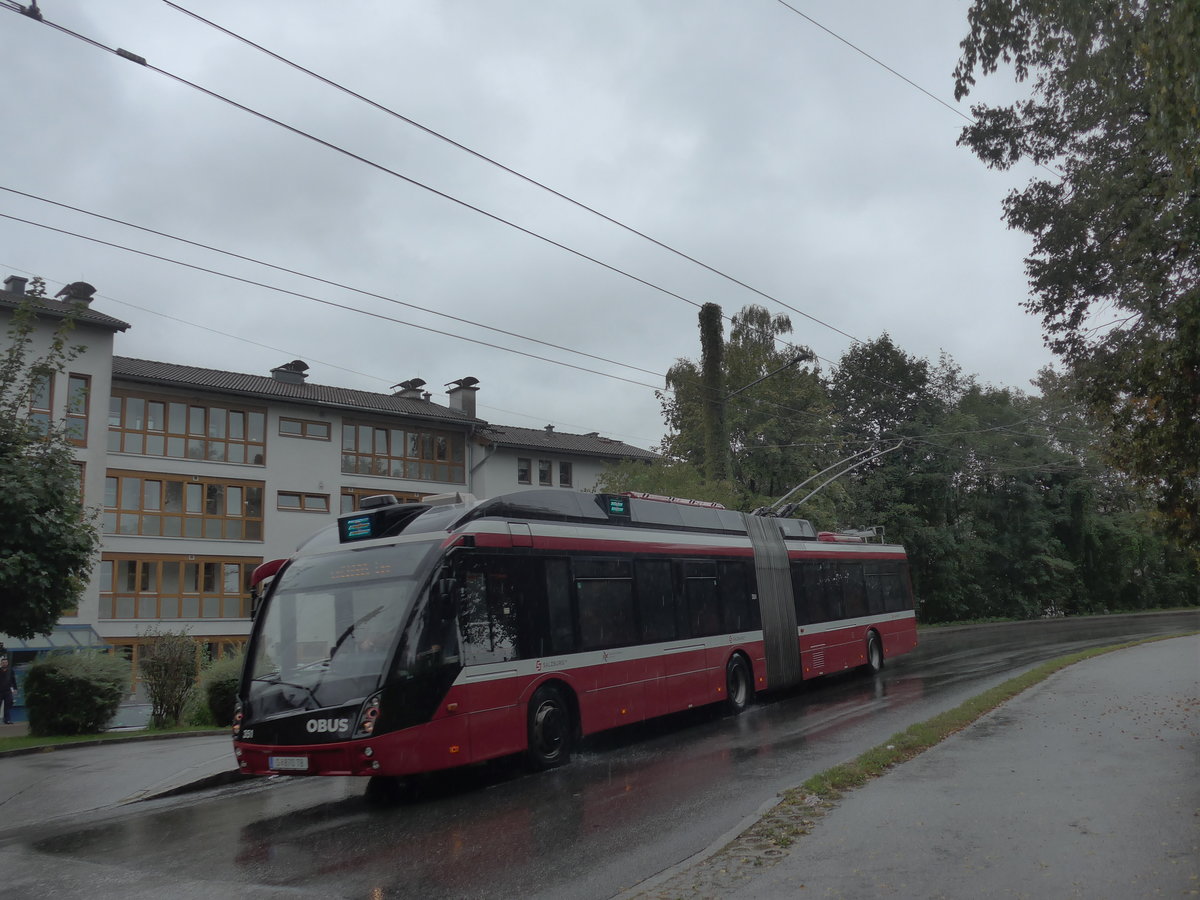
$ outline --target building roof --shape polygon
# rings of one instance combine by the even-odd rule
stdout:
[[[62,320],[73,314],[77,323],[95,326],[113,331],[124,331],[130,327],[129,323],[95,311],[85,304],[77,302],[67,303],[48,298],[35,298],[27,294],[20,294],[0,289],[0,308],[17,309],[26,301],[36,300],[39,314]]]
[[[556,431],[549,428],[531,429],[489,424],[478,433],[480,438],[497,446],[512,449],[536,451],[552,451],[611,459],[624,459],[653,460],[659,458],[654,452],[601,436],[595,432],[582,435]]]
[[[260,376],[124,357],[113,356],[113,379],[194,390],[198,389],[264,400],[287,401],[377,414],[396,415],[463,425],[484,424],[482,420],[470,417],[461,411],[429,401],[309,383],[284,382],[269,376]]]

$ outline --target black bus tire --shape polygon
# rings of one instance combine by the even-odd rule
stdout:
[[[535,692],[528,705],[528,758],[534,769],[543,770],[557,767],[569,762],[574,732],[571,709],[561,689],[553,685],[544,685]]]
[[[739,654],[735,654],[729,660],[726,671],[726,710],[733,715],[737,715],[743,712],[752,701],[754,692],[751,671],[744,657]]]
[[[877,633],[873,631],[869,633],[867,640],[867,662],[866,667],[872,673],[877,673],[881,671],[884,665],[884,655],[881,641]]]

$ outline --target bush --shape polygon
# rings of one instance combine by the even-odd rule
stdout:
[[[201,690],[212,718],[217,726],[224,727],[232,724],[237,694],[245,658],[244,653],[230,654],[215,661],[206,669],[201,678]]]
[[[217,724],[213,717],[203,693],[197,689],[190,694],[182,715],[183,724],[195,727],[215,728]]]
[[[184,632],[168,632],[151,630],[145,635],[150,638],[142,647],[139,662],[142,679],[151,705],[150,726],[154,728],[172,727],[180,724],[185,706],[195,687],[197,671],[197,644],[191,636]]]
[[[24,679],[23,686],[30,733],[35,736],[68,735],[99,733],[112,718],[127,695],[131,676],[130,662],[120,657],[91,651],[49,657],[32,665]]]

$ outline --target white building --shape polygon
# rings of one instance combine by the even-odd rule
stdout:
[[[148,629],[187,630],[216,657],[243,643],[249,631],[249,576],[260,562],[289,555],[297,545],[372,494],[391,493],[403,500],[459,490],[482,498],[527,488],[593,489],[605,464],[626,459],[652,460],[654,453],[598,436],[491,425],[475,416],[478,380],[466,376],[448,384],[446,404],[435,403],[419,378],[404,382],[388,395],[308,383],[303,361],[286,362],[259,376],[115,356],[114,336],[130,326],[96,312],[82,301],[39,300],[39,335],[47,341],[55,323],[75,309],[75,335],[86,350],[48,385],[45,408],[31,409],[31,414],[67,419],[81,436],[75,453],[82,469],[85,505],[100,512],[102,552],[88,590],[77,609],[47,640],[26,642],[4,639],[10,650],[20,651],[103,640],[135,660]],[[25,279],[10,277],[0,295],[0,319],[5,322],[23,299]]]

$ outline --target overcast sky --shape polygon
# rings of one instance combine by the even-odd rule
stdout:
[[[699,358],[696,303],[717,302],[728,317],[752,301],[792,316],[795,340],[835,363],[851,342],[842,333],[811,321],[259,52],[158,0],[42,0],[45,19],[304,131],[361,159],[307,140],[182,83],[1,8],[2,186],[345,285],[384,299],[287,274],[0,190],[0,213],[399,320],[367,316],[0,217],[2,274],[42,275],[53,293],[66,281],[85,280],[99,288],[94,308],[132,323],[115,341],[119,355],[260,374],[296,357],[309,362],[309,381],[383,392],[400,381],[419,376],[442,404],[446,382],[469,375],[480,378],[479,415],[495,423],[603,434],[651,448],[664,432],[655,389],[676,358]],[[379,2],[180,0],[180,4],[264,47],[840,330],[864,341],[887,331],[904,351],[935,361],[943,349],[984,382],[1023,389],[1049,359],[1036,321],[1024,312],[1026,236],[1005,229],[1000,202],[1033,171],[991,172],[956,141],[964,119],[775,0],[478,0]],[[960,0],[795,2],[793,6],[954,107],[952,77],[968,4]],[[984,83],[970,100],[1012,96],[1011,83]],[[477,327],[482,324],[591,355],[584,356]],[[568,363],[569,367],[470,342],[463,337]],[[541,235],[533,237],[463,204]]]

